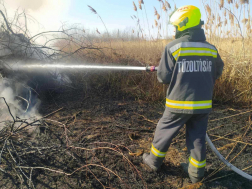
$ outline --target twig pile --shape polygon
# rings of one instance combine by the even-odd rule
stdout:
[[[111,187],[111,181],[116,182],[124,188],[130,188],[130,184],[128,182],[129,177],[133,177],[136,182],[141,182],[146,188],[146,185],[139,171],[128,158],[126,154],[128,152],[132,153],[127,147],[105,142],[97,142],[90,144],[81,143],[82,138],[85,133],[81,133],[78,135],[74,135],[67,127],[67,125],[58,121],[46,118],[60,111],[62,108],[55,111],[41,118],[34,121],[28,120],[19,120],[13,116],[9,108],[8,109],[11,116],[14,120],[6,122],[6,126],[0,132],[0,142],[1,146],[0,157],[0,171],[7,175],[10,175],[19,179],[18,186],[20,187],[35,188],[33,181],[33,175],[43,172],[48,172],[52,177],[56,175],[62,175],[70,177],[75,175],[92,175],[99,185],[105,188],[109,186]],[[105,157],[114,156],[121,156],[121,160],[126,167],[120,167],[129,173],[127,178],[122,178],[113,168],[117,166],[113,160],[110,160],[111,166],[107,167],[103,164]],[[29,133],[29,128],[33,128],[37,128],[38,133]],[[6,106],[9,107],[4,98],[2,98],[5,102]],[[74,117],[71,121],[75,122]],[[106,159],[104,163],[108,163]],[[64,166],[60,166],[62,163]],[[53,135],[57,137],[52,137]],[[114,181],[116,179],[119,181]]]

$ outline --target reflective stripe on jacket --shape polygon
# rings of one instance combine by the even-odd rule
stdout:
[[[198,29],[190,32],[168,44],[165,49],[158,68],[158,79],[160,83],[170,84],[167,93],[166,107],[172,112],[177,113],[195,114],[208,113],[212,110],[212,99],[215,80],[220,77],[223,69],[223,62],[220,57],[216,48],[207,42],[205,37],[204,30]]]
[[[210,45],[202,43],[196,42],[182,42],[176,45],[169,49],[171,50],[172,55],[175,59],[177,62],[178,57],[193,56],[208,56],[212,57],[217,58],[217,52],[216,48]]]

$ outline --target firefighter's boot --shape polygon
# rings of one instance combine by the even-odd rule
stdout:
[[[186,163],[181,163],[181,167],[183,168],[184,172],[188,174],[190,179],[192,183],[196,183],[201,181],[203,177],[196,177],[192,175],[189,174],[188,169],[189,165]]]
[[[151,156],[153,156],[150,152],[150,154],[148,153],[144,153],[143,156],[143,160],[144,164],[148,165],[151,169],[151,170],[156,172],[157,171],[158,171],[163,161],[163,158],[162,160],[158,159],[154,156],[154,157]]]

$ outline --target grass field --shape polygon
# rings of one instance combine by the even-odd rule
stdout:
[[[204,2],[205,12],[202,9],[202,14],[206,14],[208,19],[205,22],[204,28],[207,37],[207,41],[216,46],[225,64],[224,70],[221,78],[216,81],[214,93],[214,100],[224,103],[241,104],[250,106],[252,101],[252,55],[252,36],[250,6],[249,1],[227,1],[221,0],[219,4],[211,0]],[[121,65],[153,65],[158,66],[160,58],[165,46],[173,39],[172,38],[166,39],[160,36],[167,32],[166,28],[165,21],[168,16],[172,11],[172,5],[165,1],[160,1],[160,9],[155,7],[154,15],[155,13],[154,24],[148,22],[151,20],[146,18],[145,23],[149,23],[149,27],[151,31],[145,30],[141,27],[142,19],[135,16],[139,21],[137,27],[130,33],[125,36],[119,35],[117,36],[106,32],[102,35],[97,29],[97,34],[94,38],[84,39],[88,35],[84,32],[75,39],[87,44],[91,47],[100,48],[99,51],[92,49],[86,49],[80,52],[83,62]],[[140,73],[133,73],[127,78],[124,74],[119,83],[113,83],[123,90],[131,93],[142,99],[149,100],[160,100],[165,98],[165,89],[167,87],[157,83],[156,78],[156,74]],[[64,41],[58,41],[57,45],[64,48],[65,52],[74,52],[78,47],[71,43],[67,45]],[[136,16],[144,10],[143,2],[139,0],[139,4],[133,2],[133,8],[136,12]],[[93,13],[100,16],[91,6],[90,8]],[[116,75],[114,80],[118,80],[118,75]],[[155,32],[157,36],[153,36]]]
[[[225,64],[222,76],[216,82],[214,93],[214,99],[220,102],[239,103],[250,105],[252,101],[252,74],[251,72],[252,68],[252,43],[251,39],[246,38],[244,42],[240,39],[223,39],[217,37],[206,40],[216,46]],[[83,57],[84,61],[88,62],[97,63],[119,65],[129,65],[140,66],[153,65],[158,66],[164,48],[171,40],[167,40],[145,41],[146,40],[125,41],[117,39],[111,39],[111,43],[107,42],[94,43],[95,47],[102,48],[102,54],[100,51],[88,50],[85,51]],[[168,86],[163,86],[157,82],[156,75],[155,73],[132,73],[128,73],[129,78],[124,75],[121,79],[118,74],[114,74],[115,79],[120,79],[121,83],[110,83],[118,86],[120,85],[121,90],[136,94],[141,93],[141,99],[150,100],[160,100],[165,98],[165,89]],[[109,76],[113,77],[113,73]]]

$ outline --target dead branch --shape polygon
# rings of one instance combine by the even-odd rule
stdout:
[[[30,123],[19,129],[17,129],[13,132],[15,133],[24,129],[27,128],[27,127],[32,125],[37,122],[41,121],[41,120],[50,116],[62,110],[63,108],[63,107],[59,109],[48,114],[44,116],[40,119],[38,119]]]
[[[9,113],[11,116],[13,120],[14,123],[15,121],[15,119],[11,112],[10,108],[4,97],[0,97],[1,98],[3,99],[8,109]]]
[[[153,130],[142,129],[134,128],[125,127],[117,125],[115,125],[116,127],[128,130],[131,130],[140,131],[153,133]]]
[[[15,34],[9,25],[9,24],[6,18],[4,13],[0,10],[0,13],[2,16],[9,31],[14,35],[15,35]]]
[[[227,116],[222,118],[211,120],[209,120],[209,122],[213,122],[221,120],[226,119],[233,117],[234,117],[248,113],[252,112],[252,110],[250,110],[248,111],[239,113],[231,116]]]

